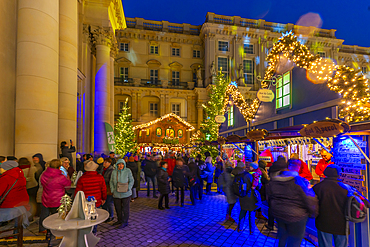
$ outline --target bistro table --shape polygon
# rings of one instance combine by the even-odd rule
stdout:
[[[84,220],[79,218],[71,219],[67,221],[63,219],[59,218],[58,213],[52,215],[46,218],[43,222],[43,226],[48,229],[50,229],[53,235],[59,237],[63,237],[62,241],[59,246],[62,247],[93,247],[99,242],[100,238],[97,238],[92,232],[93,226],[94,226],[103,222],[109,217],[109,213],[105,210],[101,209],[96,209],[98,214],[98,218],[94,221],[88,220]]]

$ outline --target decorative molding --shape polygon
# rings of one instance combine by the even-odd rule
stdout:
[[[114,37],[113,32],[111,29],[111,28],[102,27],[98,26],[99,27],[92,27],[92,31],[91,31],[93,39],[93,43],[95,46],[98,45],[105,45],[111,47],[114,42],[113,39]]]

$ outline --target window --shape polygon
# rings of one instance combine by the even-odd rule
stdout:
[[[324,51],[320,52],[317,52],[317,56],[318,55],[323,58],[327,57],[326,56],[326,52],[322,52]]]
[[[120,67],[120,76],[126,83],[128,79],[128,68],[126,67]]]
[[[150,81],[153,83],[157,83],[158,81],[158,70],[150,70]]]
[[[231,105],[233,106],[229,107],[228,111],[227,115],[228,113],[228,126],[233,126],[234,124],[234,112],[233,108],[234,110],[234,105]]]
[[[247,84],[254,84],[254,61],[250,59],[248,60],[243,60],[243,67],[245,82]]]
[[[122,111],[125,104],[125,102],[124,101],[120,101],[119,104],[119,112],[121,112]]]
[[[151,45],[150,48],[150,54],[154,54],[158,55],[158,46],[156,45]]]
[[[129,50],[129,44],[127,43],[120,43],[120,49],[121,51],[125,51],[128,52]]]
[[[254,54],[254,49],[253,44],[244,44],[244,53],[249,54]]]
[[[361,68],[362,70],[363,75],[364,74],[368,73],[368,69],[367,66],[365,66]]]
[[[218,41],[218,51],[229,51],[229,42],[227,41]]]
[[[226,76],[224,77],[228,77],[228,58],[222,57],[218,57],[218,71],[222,71],[222,73]]]
[[[172,48],[172,53],[171,51],[172,56],[180,56],[180,48]]]
[[[178,85],[180,81],[180,72],[176,71],[172,71],[172,81],[174,85]]]
[[[158,114],[158,104],[156,103],[149,103],[149,115],[153,117],[156,117]]]
[[[198,50],[193,50],[193,57],[196,58],[200,58],[200,51]]]
[[[180,104],[172,104],[172,113],[176,114],[176,115],[180,116]]]
[[[289,71],[279,77],[278,77],[277,81],[276,92],[276,109],[282,108],[285,107],[290,106],[291,100],[291,72]]]

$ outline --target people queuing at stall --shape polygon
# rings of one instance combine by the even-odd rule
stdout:
[[[191,205],[196,205],[196,200],[202,200],[204,194],[210,196],[221,194],[226,195],[225,221],[236,222],[232,217],[234,206],[239,202],[240,208],[236,231],[256,234],[255,217],[267,220],[266,229],[273,230],[277,222],[279,246],[300,246],[305,233],[306,223],[309,218],[316,218],[319,247],[330,247],[333,238],[336,247],[347,246],[345,209],[348,191],[339,180],[341,168],[331,163],[331,154],[325,150],[321,152],[323,158],[316,169],[322,181],[312,187],[309,182],[313,178],[306,163],[293,153],[288,160],[280,155],[270,167],[262,160],[255,162],[245,162],[241,156],[234,161],[223,155],[217,156],[214,162],[210,154],[200,155],[167,153],[163,156],[159,154],[130,154],[120,157],[112,152],[108,154],[76,154],[76,171],[82,174],[77,181],[74,195],[82,190],[86,197],[95,196],[97,208],[101,207],[109,212],[109,218],[105,221],[121,228],[129,226],[130,205],[139,197],[140,183],[146,183],[147,198],[151,195],[156,199],[159,192],[158,210],[170,209],[171,192],[175,192],[175,204],[184,207],[186,190],[188,188]],[[32,162],[25,157],[20,158],[0,156],[0,195],[1,200],[0,208],[10,208],[23,206],[30,212],[31,217],[39,215],[39,233],[47,232],[41,223],[49,215],[57,212],[62,197],[66,192],[66,187],[71,185],[71,179],[75,171],[70,160],[75,148],[62,142],[62,158],[45,162],[41,153],[33,155]],[[262,215],[261,205],[268,208],[266,215]],[[217,185],[216,193],[212,193],[212,183]],[[97,233],[97,227],[93,227],[93,233]],[[117,220],[113,218],[116,210]]]

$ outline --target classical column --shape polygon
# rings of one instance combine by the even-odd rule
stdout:
[[[50,160],[58,157],[57,153],[58,147],[58,82],[59,60],[59,0],[18,0],[17,51],[16,98],[16,105],[15,112],[16,116],[15,127],[15,155],[18,157],[30,157],[36,153],[42,153],[44,156],[44,160]]]
[[[197,106],[198,117],[197,121],[198,129],[200,129],[201,124],[203,120],[203,103],[199,101],[198,103],[197,101],[197,105],[196,108]]]
[[[141,93],[137,93],[137,121],[140,122],[141,120],[141,99],[142,101],[141,97]]]
[[[192,97],[193,96],[189,95],[187,97],[187,111],[186,118],[187,116],[187,121],[190,122],[192,121],[192,110],[191,112],[192,108],[191,110],[193,104]]]
[[[110,100],[109,96],[110,88],[110,50],[112,34],[109,29],[105,28],[97,27],[93,32],[94,41],[96,48],[96,64],[95,87],[94,124],[94,151],[101,152],[108,153],[108,149],[105,128],[105,122],[110,123]]]
[[[160,104],[159,111],[160,109],[159,114],[161,116],[165,115],[165,96],[166,95],[162,94],[160,96]]]
[[[137,108],[137,96],[136,92],[133,92],[131,95],[131,111],[133,122],[137,122],[138,121]]]
[[[110,57],[110,92],[111,96],[110,101],[110,122],[112,127],[114,127],[114,100],[115,96],[114,89],[114,58],[112,57]]]
[[[14,135],[15,113],[14,111],[15,107],[16,74],[16,48],[17,44],[16,42],[17,34],[15,30],[17,30],[17,1],[0,1],[1,16],[0,29],[1,36],[0,37],[0,44],[1,50],[0,63],[3,67],[0,71],[0,78],[2,78],[2,82],[0,84],[0,92],[2,92],[0,104],[0,110],[3,121],[0,121],[0,134],[1,138],[0,147],[1,153],[6,156],[14,154]]]
[[[76,145],[77,143],[76,137],[77,129],[76,131],[77,121],[77,59],[78,55],[77,42],[78,37],[77,32],[77,1],[73,0],[60,0],[59,3],[59,83],[58,106],[58,143],[65,141],[69,144],[69,140],[73,140]]]

